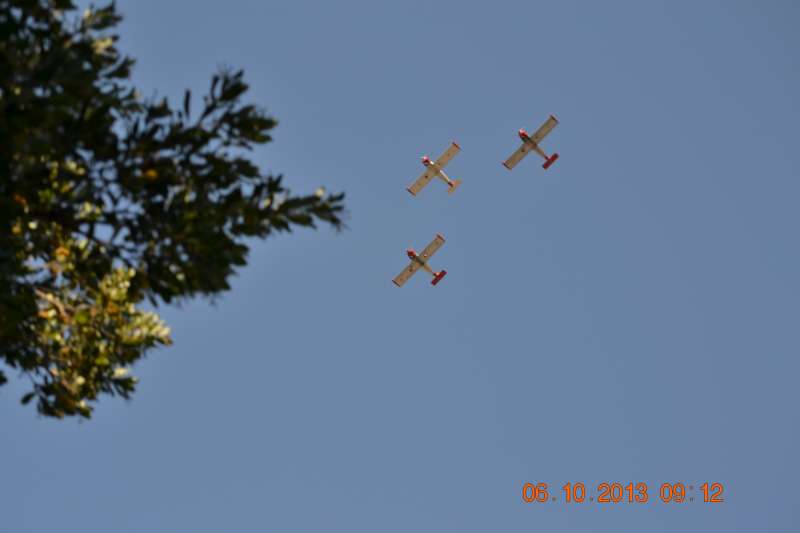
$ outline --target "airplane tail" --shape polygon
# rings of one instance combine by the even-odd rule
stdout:
[[[547,169],[559,158],[559,154],[558,153],[554,153],[553,155],[546,159],[545,163],[544,163],[542,168]]]
[[[451,194],[455,192],[455,191],[459,186],[462,182],[462,180],[458,179],[452,181],[453,185],[452,186],[448,188],[448,194]]]
[[[432,280],[431,284],[435,286],[437,284],[444,278],[447,273],[444,269],[436,274],[435,275],[433,280]]]

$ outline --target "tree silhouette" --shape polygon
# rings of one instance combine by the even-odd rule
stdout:
[[[145,299],[155,306],[198,296],[212,296],[230,288],[229,280],[236,268],[246,264],[246,237],[262,237],[323,221],[341,230],[344,194],[327,195],[322,188],[310,196],[293,196],[283,187],[282,177],[265,175],[247,158],[248,150],[270,141],[276,121],[255,106],[240,103],[247,88],[241,71],[222,70],[213,77],[199,113],[191,114],[191,93],[187,90],[181,106],[174,110],[166,99],[143,101],[129,82],[133,60],[116,50],[117,36],[107,32],[122,20],[113,3],[72,16],[75,7],[70,0],[0,0],[0,360],[31,380],[32,390],[21,399],[24,404],[36,398],[38,412],[48,417],[91,416],[93,405],[103,393],[129,398],[137,383],[128,368],[151,348],[171,343],[169,329],[157,314],[137,308]],[[0,370],[0,386],[7,379]]]

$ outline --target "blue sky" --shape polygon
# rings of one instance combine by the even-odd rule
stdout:
[[[142,381],[133,402],[105,400],[90,423],[46,421],[18,404],[24,380],[0,389],[3,532],[308,532],[661,531],[796,532],[800,516],[794,497],[800,464],[798,278],[797,148],[800,4],[788,1],[571,2],[392,2],[228,1],[120,0],[122,49],[139,60],[133,78],[144,94],[162,93],[177,102],[184,87],[202,95],[218,64],[244,68],[252,100],[280,119],[273,142],[252,155],[265,171],[284,174],[291,189],[306,194],[321,184],[347,193],[351,229],[339,235],[325,228],[254,242],[249,264],[215,306],[202,301],[161,311],[173,329],[175,347],[154,352],[134,370]],[[593,490],[603,481],[649,482],[652,501],[646,504],[566,504],[558,488],[570,480]],[[518,146],[517,128],[533,130],[552,112],[561,121],[544,145],[562,156],[546,173],[532,156],[510,173],[499,164]],[[464,184],[452,197],[436,182],[414,199],[404,189],[421,172],[419,157],[439,154],[453,138],[463,147],[447,170]],[[435,289],[420,275],[399,290],[390,281],[406,263],[405,248],[426,245],[438,231],[448,240],[432,262],[449,274]],[[725,504],[662,504],[655,493],[662,482],[724,482]],[[521,488],[526,481],[548,482],[561,501],[535,505],[522,503]]]

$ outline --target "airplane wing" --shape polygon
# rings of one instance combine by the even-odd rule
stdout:
[[[428,245],[425,248],[420,254],[420,258],[424,261],[429,260],[432,255],[444,244],[445,240],[441,235],[437,234],[433,241]]]
[[[558,121],[555,117],[551,115],[533,135],[530,140],[535,144],[537,144],[543,140],[549,133],[558,123]]]
[[[410,261],[409,265],[399,274],[392,280],[397,286],[401,286],[416,272],[421,268],[422,264],[416,261]]]
[[[510,170],[520,162],[533,148],[531,144],[527,142],[523,142],[521,146],[506,160],[503,164],[506,168]]]
[[[413,195],[415,195],[427,185],[436,174],[435,170],[429,168],[409,187],[406,189]]]
[[[453,141],[450,146],[434,163],[440,168],[444,168],[447,164],[456,154],[460,152],[460,146]]]

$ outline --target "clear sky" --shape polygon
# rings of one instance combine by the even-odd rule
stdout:
[[[215,306],[202,301],[162,311],[174,331],[175,347],[156,351],[134,369],[142,381],[133,402],[105,399],[90,423],[40,419],[17,403],[26,383],[20,379],[0,390],[0,532],[322,532],[792,532],[798,529],[800,288],[798,139],[800,76],[800,3],[785,1],[432,2],[121,0],[121,48],[139,60],[133,78],[144,94],[167,94],[176,104],[184,87],[202,95],[218,64],[244,68],[250,96],[280,120],[273,142],[253,155],[265,170],[285,174],[292,190],[307,194],[321,184],[347,193],[351,229],[339,235],[326,228],[254,242],[250,262]],[[651,488],[648,504],[565,504],[560,486],[583,481],[593,495],[600,482],[648,482]],[[500,163],[518,146],[517,128],[533,131],[551,112],[561,120],[544,145],[562,156],[546,173],[533,155],[509,173]],[[438,156],[452,138],[463,148],[446,170],[464,183],[453,197],[436,181],[414,199],[404,190],[421,171],[420,155]],[[435,288],[420,274],[399,290],[390,281],[406,263],[405,248],[422,248],[438,231],[448,239],[431,264],[449,275]],[[663,504],[656,493],[662,482],[724,483],[724,504]],[[550,483],[560,501],[526,505],[520,491],[526,481]]]

